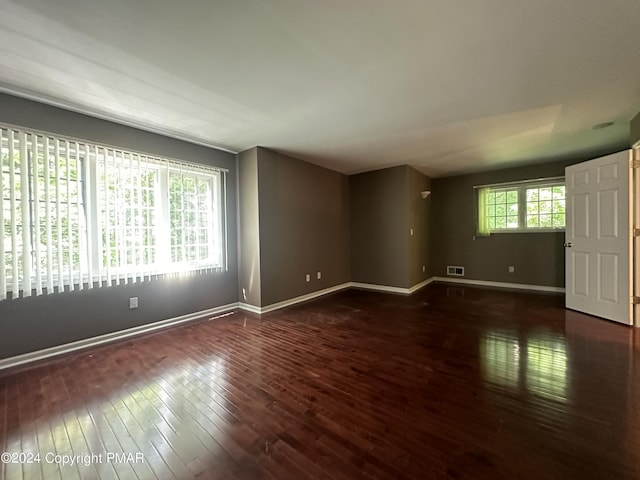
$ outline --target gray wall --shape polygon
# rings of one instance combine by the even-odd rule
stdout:
[[[261,306],[261,284],[260,251],[259,210],[258,193],[258,149],[254,148],[238,154],[238,210],[239,216],[238,223],[239,227],[238,234],[238,256],[239,272],[238,285],[240,301],[255,306]]]
[[[563,161],[510,169],[435,179],[432,183],[433,232],[431,254],[433,261],[433,276],[446,276],[446,265],[459,265],[465,267],[465,279],[564,287],[564,232],[524,233],[497,233],[487,237],[475,237],[475,200],[473,187],[477,185],[559,176],[564,176],[564,167],[578,161]],[[508,265],[515,265],[515,274],[508,273]]]
[[[638,112],[635,117],[631,120],[630,125],[630,145],[632,146],[636,143],[640,141],[640,112]]]
[[[409,167],[409,188],[408,195],[410,214],[410,227],[414,229],[414,235],[409,237],[410,244],[409,251],[409,264],[410,286],[415,285],[432,276],[432,265],[429,256],[431,228],[430,229],[431,215],[431,196],[423,199],[420,194],[421,191],[431,191],[431,179],[414,169]],[[424,265],[425,271],[421,270]]]
[[[429,271],[422,273],[422,265],[429,267],[428,232],[430,201],[421,199],[419,191],[429,189],[429,179],[409,166],[399,166],[355,175],[349,177],[351,220],[351,262],[352,280],[356,282],[404,288],[409,288],[427,277]],[[409,234],[413,227],[414,235]]]
[[[261,305],[265,306],[350,281],[349,258],[349,201],[347,176],[264,148],[258,148],[259,239],[260,244]],[[304,278],[307,273],[311,275],[311,281],[307,283]],[[322,279],[315,278],[317,271],[321,272]]]
[[[200,275],[178,280],[164,279],[141,284],[4,301],[0,301],[0,358],[7,357],[141,325],[238,301],[238,281],[236,223],[236,172],[234,155],[67,111],[7,95],[0,94],[0,122],[36,129],[134,150],[225,168],[229,170],[226,195],[228,230],[228,271],[215,274]],[[128,310],[128,299],[138,295],[140,308],[136,310]]]
[[[578,161],[568,161],[432,180],[410,167],[404,166],[347,176],[259,147],[234,155],[6,95],[0,93],[0,122],[31,128],[148,153],[226,168],[229,172],[227,184],[228,244],[228,271],[176,280],[166,279],[145,283],[0,302],[0,359],[239,301],[261,307],[350,281],[408,288],[431,276],[444,276],[446,265],[465,265],[467,278],[560,287],[564,285],[564,233],[497,234],[475,240],[473,185],[564,175],[564,166]],[[631,142],[640,141],[640,113],[631,121]],[[128,297],[139,296],[140,309],[128,310]],[[425,201],[418,192],[431,189],[432,195]],[[516,265],[516,273],[508,274],[507,265]],[[315,278],[318,271],[322,271],[322,279]],[[312,281],[304,281],[308,272]]]

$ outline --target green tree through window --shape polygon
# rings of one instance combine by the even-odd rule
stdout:
[[[477,187],[478,203],[478,235],[485,235],[491,232],[524,231],[538,231],[564,229],[565,225],[565,211],[566,205],[564,180],[542,181],[541,180],[496,186]]]

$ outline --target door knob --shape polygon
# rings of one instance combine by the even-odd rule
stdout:
[[[564,247],[569,248],[573,247],[572,246],[572,243],[570,242],[566,242],[565,244],[564,242]]]

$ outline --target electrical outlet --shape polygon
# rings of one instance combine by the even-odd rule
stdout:
[[[306,274],[306,282],[310,282],[310,274]]]
[[[410,236],[413,236],[414,234],[414,229],[412,228],[410,228]]]
[[[424,264],[422,267],[422,271],[423,273],[426,272],[426,267]]]
[[[129,309],[137,309],[138,307],[138,297],[133,297],[129,298]]]
[[[509,266],[508,268],[508,272],[511,273],[515,273],[515,266]]]
[[[322,278],[322,275],[320,271],[318,271],[317,274],[317,278],[318,280]]]

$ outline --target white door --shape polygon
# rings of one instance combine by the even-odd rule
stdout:
[[[624,151],[597,159],[570,166],[565,169],[567,206],[566,213],[565,257],[566,261],[566,307],[626,324],[633,324],[631,269],[630,184],[630,151]]]

